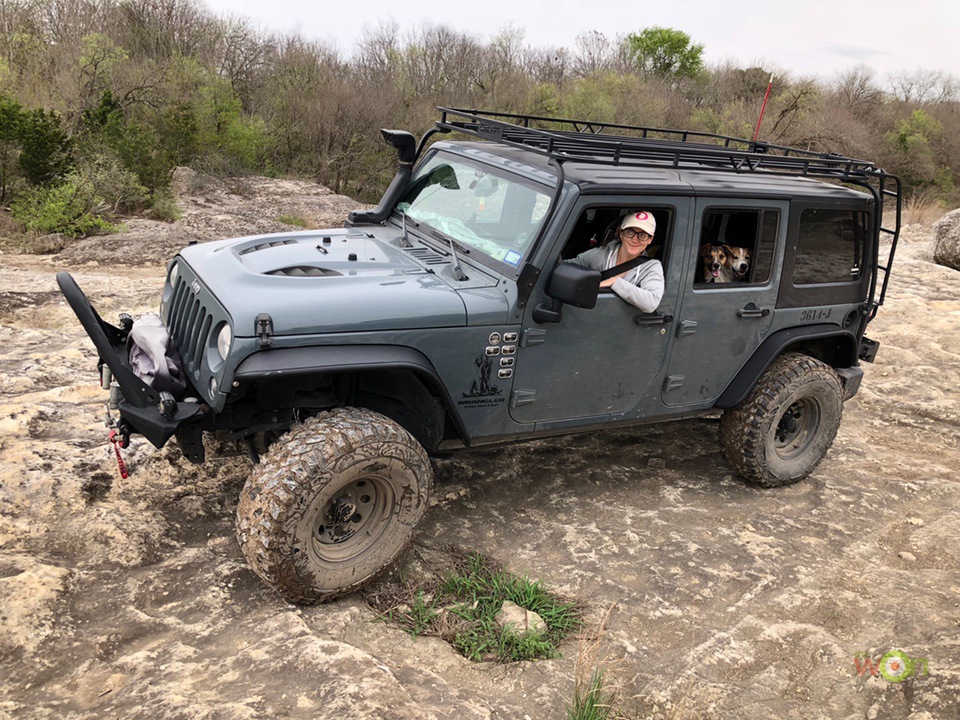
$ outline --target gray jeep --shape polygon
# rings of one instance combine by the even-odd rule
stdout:
[[[103,321],[67,272],[58,274],[59,285],[98,350],[103,381],[118,412],[114,430],[123,445],[136,432],[160,448],[174,436],[187,460],[204,462],[204,432],[244,443],[255,464],[237,505],[237,536],[248,562],[267,583],[293,602],[318,602],[351,592],[398,559],[426,508],[432,480],[430,456],[493,443],[618,427],[720,412],[719,446],[731,467],[751,482],[770,487],[796,482],[814,471],[835,437],[845,400],[857,392],[863,374],[860,361],[872,361],[878,346],[863,334],[882,303],[900,228],[901,181],[867,161],[714,135],[442,108],[439,121],[418,143],[408,132],[382,131],[400,158],[396,176],[375,210],[351,212],[346,228],[249,237],[189,246],[170,261],[159,310],[187,389],[170,393],[131,370],[129,316],[115,326]],[[639,207],[656,216],[656,235],[648,250],[663,266],[666,290],[656,312],[644,313],[599,286],[599,272],[564,261],[608,241],[625,213]],[[712,282],[710,250],[747,257],[730,282]],[[468,140],[438,141],[437,132],[470,136]]]

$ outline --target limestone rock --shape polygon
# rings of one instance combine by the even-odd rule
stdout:
[[[946,214],[932,226],[935,234],[934,263],[960,271],[960,207]]]
[[[529,631],[545,632],[547,628],[545,621],[537,614],[522,607],[510,601],[505,601],[495,617],[495,621],[503,628],[512,625],[517,632],[523,634]]]

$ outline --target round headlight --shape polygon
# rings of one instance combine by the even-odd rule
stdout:
[[[217,338],[217,349],[220,356],[223,360],[226,360],[229,353],[232,340],[232,332],[229,324],[225,324],[220,331]]]
[[[171,265],[168,276],[171,287],[175,287],[179,272],[179,265],[175,260]]]

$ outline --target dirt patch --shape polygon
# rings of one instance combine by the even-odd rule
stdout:
[[[94,350],[56,293],[54,271],[69,266],[105,317],[155,310],[166,260],[184,239],[267,231],[280,213],[314,218],[341,217],[354,203],[258,178],[242,188],[214,185],[184,199],[184,219],[167,234],[118,235],[73,244],[57,256],[4,256],[0,276],[0,571],[0,717],[19,718],[465,718],[563,718],[585,642],[593,648],[591,664],[604,668],[627,717],[677,718],[858,717],[960,717],[960,428],[960,286],[957,273],[929,263],[929,231],[913,225],[898,258],[888,299],[869,333],[882,343],[876,363],[866,367],[862,392],[846,405],[838,440],[813,477],[787,489],[759,490],[739,481],[719,457],[714,418],[512,445],[436,461],[435,498],[397,581],[429,573],[437,554],[454,545],[475,549],[517,574],[537,578],[583,607],[588,628],[606,619],[601,637],[567,640],[555,660],[516,664],[470,663],[439,638],[414,637],[381,622],[357,596],[314,608],[290,607],[263,586],[243,562],[233,536],[233,514],[250,463],[227,446],[204,467],[191,466],[172,447],[159,451],[137,438],[125,455],[132,477],[121,481],[100,415],[105,394],[96,386]],[[926,661],[926,670],[898,684],[867,668],[893,649]]]

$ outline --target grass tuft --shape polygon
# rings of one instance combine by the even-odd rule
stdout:
[[[558,644],[582,626],[581,614],[577,604],[563,601],[548,590],[541,581],[512,575],[477,552],[456,559],[453,569],[424,586],[386,585],[367,595],[367,603],[386,620],[396,623],[412,635],[432,635],[446,640],[465,657],[475,661],[489,660],[503,662],[554,658],[559,655]],[[519,632],[513,626],[501,627],[494,618],[507,600],[541,616],[546,626],[546,630]]]
[[[574,698],[572,703],[566,706],[567,714],[567,720],[608,720],[614,710],[604,689],[604,674],[601,670],[595,669],[589,682],[585,685],[577,682],[574,689]]]

